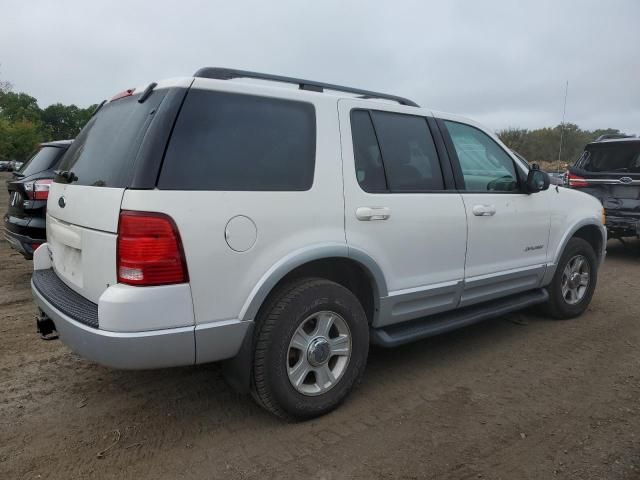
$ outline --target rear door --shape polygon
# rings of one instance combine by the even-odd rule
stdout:
[[[53,267],[59,277],[75,291],[96,303],[105,289],[116,282],[116,240],[121,202],[125,189],[130,186],[141,161],[140,153],[153,125],[162,122],[162,105],[169,92],[168,88],[157,88],[143,103],[139,102],[140,94],[127,93],[123,96],[106,103],[84,128],[66,154],[59,168],[66,176],[58,175],[51,187],[47,207],[47,239],[52,257]]]
[[[460,194],[453,189],[452,181],[437,128],[428,112],[416,108],[391,105],[372,108],[369,100],[339,100],[340,127],[342,140],[346,238],[349,247],[365,252],[382,268],[390,294],[381,300],[379,319],[375,326],[382,326],[452,309],[457,305],[464,275],[464,263],[467,231],[464,207]]]

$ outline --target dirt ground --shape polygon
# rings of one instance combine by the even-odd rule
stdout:
[[[70,353],[59,341],[43,342],[36,336],[29,282],[31,265],[0,240],[0,479],[69,479],[106,478],[121,479],[208,478],[408,479],[425,478],[552,479],[640,478],[640,244],[627,248],[610,241],[608,257],[590,310],[578,320],[556,322],[530,312],[496,320],[394,350],[373,350],[363,383],[339,410],[322,418],[299,424],[285,424],[258,408],[249,397],[236,395],[223,381],[218,365],[150,371],[114,371],[91,363]],[[0,182],[0,210],[3,214],[7,199],[3,173]]]

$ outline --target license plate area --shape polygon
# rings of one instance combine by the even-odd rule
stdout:
[[[612,186],[611,192],[612,196],[622,199],[636,199],[640,198],[640,187],[633,185],[627,185],[629,186],[621,185]]]

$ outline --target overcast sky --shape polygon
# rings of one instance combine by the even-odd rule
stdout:
[[[553,126],[561,122],[565,82],[570,81],[566,120],[588,129],[609,127],[640,135],[640,0],[420,1],[255,1],[230,0],[226,1],[68,1],[0,0],[0,79],[12,82],[16,91],[24,91],[37,98],[41,107],[58,102],[87,106],[126,88],[167,77],[188,76],[201,66],[221,66],[289,75],[393,93],[411,98],[424,107],[467,115],[493,128]]]

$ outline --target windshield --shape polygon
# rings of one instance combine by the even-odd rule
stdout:
[[[128,186],[134,170],[135,160],[145,134],[160,104],[166,95],[167,90],[159,90],[153,92],[149,98],[142,103],[137,102],[141,95],[130,96],[106,103],[89,121],[75,140],[61,163],[59,171],[72,171],[75,177],[74,184],[107,187],[124,188]]]
[[[22,167],[18,172],[24,176],[28,176],[53,168],[66,149],[64,148],[49,146],[45,146],[37,151]]]
[[[636,142],[619,142],[588,146],[576,164],[577,167],[590,172],[601,172],[640,173],[640,141]]]

